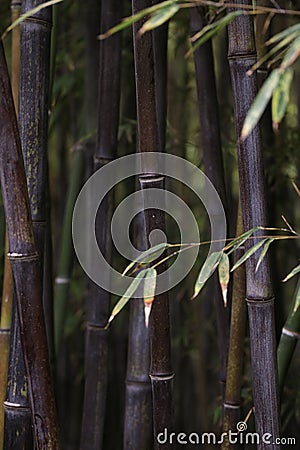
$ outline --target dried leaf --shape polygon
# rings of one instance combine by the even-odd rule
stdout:
[[[152,306],[155,296],[156,283],[157,275],[157,271],[152,268],[148,268],[146,274],[145,273],[144,284],[144,302],[145,320],[145,324],[147,328],[149,323],[149,318]]]
[[[222,292],[223,299],[225,307],[227,306],[227,296],[228,286],[230,278],[230,263],[228,255],[225,253],[223,253],[220,260],[218,267],[218,272],[219,280]]]

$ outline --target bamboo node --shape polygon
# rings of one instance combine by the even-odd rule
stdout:
[[[273,295],[272,297],[264,298],[252,298],[246,297],[246,302],[250,305],[255,306],[259,306],[264,307],[262,306],[267,306],[274,303],[275,299],[275,298]]]
[[[151,380],[154,381],[166,381],[174,379],[174,373],[167,375],[151,375],[151,374],[149,375]]]
[[[294,339],[300,339],[300,332],[295,331],[287,329],[288,328],[283,327],[282,331],[282,335],[283,334],[290,337]]]
[[[39,258],[39,256],[37,252],[36,252],[29,254],[25,254],[14,252],[8,252],[7,255],[8,259],[11,261],[17,260],[28,261],[34,260]]]
[[[70,278],[66,277],[56,277],[55,280],[55,284],[68,284],[70,282]]]

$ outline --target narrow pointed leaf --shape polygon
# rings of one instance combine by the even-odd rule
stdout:
[[[269,39],[266,43],[266,45],[271,45],[277,42],[282,40],[289,35],[296,33],[294,32],[299,32],[300,34],[300,23],[297,24],[292,26],[276,34]]]
[[[296,266],[283,280],[283,282],[286,282],[287,281],[300,272],[300,265]]]
[[[245,120],[242,130],[241,135],[242,140],[246,139],[257,124],[260,119],[276,88],[278,84],[280,77],[280,73],[279,69],[274,69],[264,83],[250,108]]]
[[[230,278],[230,264],[228,255],[225,253],[223,253],[220,260],[218,267],[218,272],[219,280],[222,292],[223,299],[225,307],[227,306],[227,297],[228,285]]]
[[[300,54],[300,36],[294,40],[294,41],[286,53],[285,57],[283,59],[279,69],[281,73],[289,67],[296,61]]]
[[[34,8],[21,15],[8,27],[6,29],[2,35],[2,39],[4,39],[7,34],[13,29],[29,17],[32,16],[38,12],[45,8],[61,2],[64,0],[50,0],[46,2],[41,4]]]
[[[133,296],[147,271],[148,270],[142,270],[142,271],[138,273],[136,277],[133,280],[127,289],[124,294],[114,307],[108,322],[108,325],[114,318],[124,307],[128,302],[132,296]]]
[[[255,272],[257,272],[260,265],[268,250],[271,244],[275,239],[273,238],[271,238],[267,240],[259,257],[256,267]]]
[[[272,102],[272,114],[273,128],[276,130],[279,124],[282,120],[284,116],[289,102],[291,85],[294,73],[293,69],[289,68],[281,75],[278,85],[275,90],[273,95]]]
[[[227,250],[230,250],[226,253],[229,255],[230,254],[243,245],[246,241],[253,233],[263,228],[261,227],[254,227],[236,238],[237,239],[232,240],[226,247]]]
[[[298,283],[297,289],[296,296],[294,304],[293,312],[292,314],[294,315],[299,307],[300,305],[300,284]]]
[[[267,240],[268,239],[262,239],[262,240],[250,248],[235,264],[231,270],[231,272],[235,270],[257,251]]]
[[[149,323],[149,318],[153,302],[155,297],[156,283],[157,275],[157,271],[152,268],[148,268],[146,274],[145,273],[144,286],[144,302],[145,320],[145,324],[147,328]]]
[[[124,275],[137,264],[141,264],[141,265],[150,263],[156,259],[162,254],[164,250],[170,246],[168,243],[161,243],[152,247],[144,252],[128,265],[124,271],[123,274]]]
[[[160,26],[166,22],[170,19],[177,13],[180,8],[181,7],[177,4],[173,4],[161,9],[153,14],[149,20],[147,20],[139,31],[140,35],[146,32],[156,28]]]
[[[222,256],[223,252],[214,252],[207,258],[205,262],[200,271],[199,275],[195,284],[193,297],[191,298],[193,299],[198,295],[204,286],[207,281],[211,276],[214,272],[218,265]]]

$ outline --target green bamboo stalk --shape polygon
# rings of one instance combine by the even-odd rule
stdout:
[[[243,362],[245,334],[246,310],[245,300],[246,296],[245,273],[245,265],[241,265],[233,274],[233,286],[232,301],[231,320],[229,346],[226,385],[225,396],[223,406],[223,430],[226,434],[231,430],[236,430],[236,425],[241,419],[241,391],[243,367]],[[239,205],[236,236],[240,236],[243,232],[241,210]],[[227,438],[222,445],[222,449],[229,449],[238,448],[238,444],[232,444]],[[240,247],[235,253],[235,262],[243,256],[243,248]]]
[[[200,139],[205,173],[213,184],[221,198],[224,209],[227,210],[226,190],[224,177],[224,173],[222,149],[218,108],[218,104],[212,46],[210,40],[194,51],[194,59],[196,80],[198,101],[198,107],[200,126]],[[220,357],[221,361],[220,378],[223,396],[224,396],[226,381],[226,371],[229,340],[230,316],[230,305],[225,306],[217,274],[214,275],[213,285],[216,313]],[[190,9],[190,30],[192,36],[208,24],[206,19],[208,11],[206,7],[195,7]]]
[[[150,375],[152,387],[153,405],[154,448],[161,448],[156,436],[165,428],[172,432],[174,426],[173,407],[172,397],[173,373],[171,365],[171,355],[169,309],[169,301],[167,293],[156,295],[153,303],[150,324],[151,360]],[[161,129],[158,123],[158,94],[156,89],[154,47],[153,33],[150,32],[138,37],[138,30],[144,21],[140,21],[133,26],[134,36],[135,75],[136,83],[138,130],[138,148],[140,152],[155,151],[162,151],[161,145],[162,141],[160,135]],[[152,230],[157,229],[165,230],[165,218],[161,210],[149,209],[145,213],[145,225],[147,237]],[[138,179],[146,197],[148,188],[164,188],[164,177],[155,175],[155,169],[153,174],[144,174]],[[147,0],[140,1],[132,0],[133,13],[150,6]],[[169,443],[164,447],[169,449]],[[160,268],[165,271],[165,266]]]
[[[105,327],[109,317],[110,294],[90,281],[87,304],[87,322],[85,360],[86,372],[80,449],[85,450],[102,449],[107,385],[108,341],[109,332]],[[98,100],[96,148],[94,155],[94,172],[114,158],[116,154],[119,118],[120,86],[120,73],[121,39],[119,33],[99,43]],[[109,224],[111,197],[105,200],[99,209],[96,225],[96,232],[99,245],[103,254],[109,260],[110,235],[108,225]],[[101,4],[101,32],[106,31],[121,20],[121,6],[118,0],[104,0]]]
[[[246,75],[247,70],[256,62],[256,54],[253,25],[253,19],[249,14],[235,18],[228,28],[229,42],[229,61],[232,81],[239,167],[240,193],[244,230],[248,230],[255,226],[265,226],[266,220],[266,206],[264,188],[263,167],[260,132],[258,126],[243,143],[240,139],[241,128],[247,113],[257,93],[257,80],[255,74],[250,77]],[[280,432],[279,421],[278,388],[274,312],[274,299],[270,277],[268,259],[264,259],[257,273],[256,268],[259,254],[255,253],[246,263],[246,297],[249,317],[252,370],[252,376],[256,429],[261,437],[265,433],[271,433],[274,443]],[[268,445],[260,442],[258,449],[279,449],[279,444],[272,444]],[[251,2],[246,0],[240,2],[233,2],[248,6]],[[245,251],[256,242],[246,242]]]
[[[32,419],[34,430],[36,448],[41,449],[58,449],[54,399],[51,387],[51,379],[45,325],[43,314],[40,270],[39,265],[39,260],[35,245],[32,224],[30,218],[30,212],[25,173],[22,158],[21,146],[6,62],[2,43],[1,41],[0,52],[0,87],[1,91],[0,110],[1,122],[6,124],[5,128],[1,126],[0,133],[1,185],[8,227],[9,249],[9,254],[14,280],[19,320],[27,377]]]
[[[85,167],[84,162],[85,156],[83,146],[79,144],[75,149],[73,153],[73,157],[70,182],[66,204],[61,241],[61,249],[58,267],[57,277],[55,279],[55,292],[54,296],[55,314],[55,352],[57,356],[59,353],[66,313],[71,274],[73,265],[74,253],[72,239],[72,223],[73,211],[76,200],[83,183],[84,171]]]
[[[281,396],[284,385],[284,383],[289,366],[298,340],[300,335],[300,310],[299,306],[300,292],[300,279],[299,279],[296,287],[292,304],[288,317],[283,328],[277,351],[278,364],[279,380],[279,390]]]

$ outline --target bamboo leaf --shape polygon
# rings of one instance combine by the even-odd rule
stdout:
[[[218,268],[218,272],[219,280],[222,292],[223,299],[225,307],[227,306],[227,294],[228,286],[230,278],[230,265],[229,258],[227,254],[228,253],[223,253],[221,257],[220,262]]]
[[[250,236],[255,232],[263,228],[258,226],[249,230],[231,241],[225,248],[226,250],[230,250],[226,253],[229,255],[230,254],[243,245]]]
[[[8,27],[7,27],[3,33],[1,38],[4,39],[9,32],[29,17],[32,16],[38,12],[45,8],[61,2],[64,0],[50,0],[46,2],[41,4],[21,15]]]
[[[258,260],[256,267],[255,272],[257,272],[260,265],[268,250],[271,244],[275,239],[276,238],[271,238],[267,240],[261,253]]]
[[[112,35],[130,26],[134,23],[148,15],[155,13],[169,6],[173,6],[176,1],[172,0],[166,0],[166,1],[156,4],[150,7],[146,8],[131,16],[124,18],[120,23],[113,27],[103,34],[99,35],[98,39],[102,40],[107,38]]]
[[[259,242],[250,248],[235,264],[231,270],[232,273],[235,269],[236,269],[242,264],[258,250],[267,240],[266,238],[264,239],[263,239]]]
[[[264,83],[256,97],[252,105],[249,110],[244,123],[241,134],[241,140],[246,139],[257,124],[261,117],[265,109],[271,98],[273,93],[277,86],[279,82],[280,77],[280,73],[279,69],[274,69]]]
[[[292,312],[293,316],[297,311],[298,307],[299,309],[300,303],[300,284],[298,283],[296,290],[296,296],[294,304],[293,313]]]
[[[136,277],[133,280],[127,289],[124,294],[114,307],[110,317],[106,326],[107,328],[109,325],[117,314],[122,310],[136,291],[138,287],[145,275],[147,271],[148,270],[142,270],[142,271],[138,273]]]
[[[177,4],[173,4],[173,5],[166,6],[165,8],[161,9],[153,14],[150,19],[146,21],[139,31],[139,35],[143,34],[147,31],[149,31],[160,26],[166,22],[170,19],[177,13],[180,8],[181,7]]]
[[[286,282],[287,281],[300,272],[300,264],[294,268],[283,280],[283,282]]]
[[[195,284],[193,297],[191,298],[193,299],[198,296],[198,295],[204,286],[207,281],[211,276],[214,272],[218,265],[222,256],[223,252],[214,252],[207,258],[203,266],[202,267],[198,277]]]
[[[281,73],[287,69],[289,67],[296,61],[300,54],[300,36],[298,36],[291,45],[287,51],[285,56],[283,59],[279,69]]]
[[[147,250],[140,255],[133,261],[127,266],[122,275],[124,276],[127,272],[137,264],[144,265],[149,263],[153,261],[159,257],[163,252],[166,248],[170,247],[170,245],[169,244],[164,242],[156,245]]]
[[[272,115],[273,129],[277,130],[279,124],[282,120],[285,114],[289,100],[290,96],[290,90],[294,72],[292,68],[288,68],[280,77],[278,85],[275,90],[273,94],[272,103]]]
[[[147,328],[149,323],[149,318],[152,306],[155,296],[156,283],[157,275],[157,271],[152,268],[148,268],[145,276],[144,283],[144,302],[145,320],[145,324]]]
[[[192,48],[188,53],[187,51],[187,56],[190,56],[193,52],[207,41],[214,36],[225,27],[236,17],[242,14],[245,14],[245,11],[239,10],[240,11],[235,11],[225,15],[223,18],[211,24],[206,25],[203,29],[191,37],[191,41],[195,43]]]
[[[271,45],[277,42],[282,40],[288,36],[295,33],[296,32],[300,32],[300,25],[299,23],[297,24],[292,26],[276,34],[269,39],[266,43],[266,45]]]

